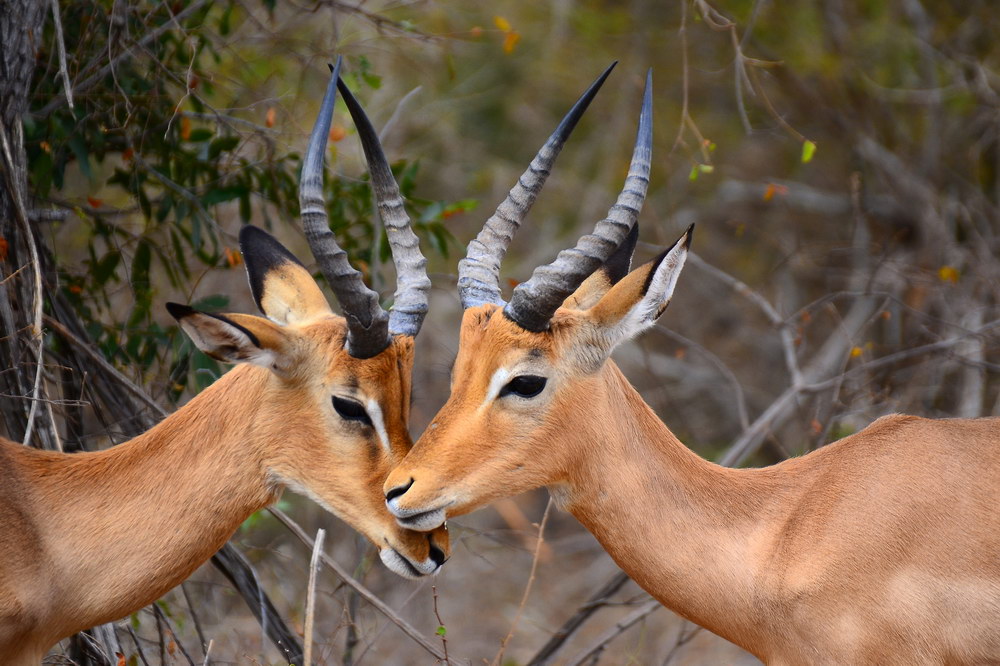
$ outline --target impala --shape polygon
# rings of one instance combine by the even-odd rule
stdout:
[[[427,310],[428,280],[422,255],[373,127],[341,81],[341,90],[362,140],[379,209],[388,232],[398,276],[395,304],[389,314],[380,307],[377,294],[365,286],[330,232],[322,196],[323,160],[338,83],[339,60],[310,138],[300,185],[301,216],[310,247],[343,309],[344,317],[334,315],[318,284],[294,256],[266,232],[248,225],[241,231],[240,242],[254,299],[266,318],[242,314],[210,315],[176,303],[167,307],[199,349],[221,361],[241,364],[148,432],[101,452],[62,454],[0,440],[0,663],[37,665],[45,651],[65,635],[116,619],[147,605],[181,582],[218,550],[249,515],[275,501],[286,487],[306,494],[368,537],[379,548],[382,561],[396,573],[412,578],[434,573],[450,552],[444,527],[429,535],[401,528],[385,509],[380,487],[392,465],[398,463],[413,444],[407,430],[414,340]]]
[[[624,571],[665,606],[737,644],[770,664],[980,664],[1000,662],[1000,419],[933,420],[897,415],[883,417],[862,431],[809,454],[762,469],[727,469],[704,460],[684,446],[641,399],[609,357],[615,346],[653,325],[670,301],[691,242],[691,230],[658,258],[628,273],[649,171],[651,138],[649,78],[630,170],[619,200],[593,232],[515,289],[508,304],[502,300],[497,273],[507,246],[543,182],[563,138],[556,133],[474,241],[460,267],[459,288],[464,311],[450,397],[403,462],[385,482],[387,504],[403,526],[428,530],[494,500],[543,486],[594,535]]]

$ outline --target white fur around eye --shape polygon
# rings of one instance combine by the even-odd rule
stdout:
[[[496,399],[503,388],[507,383],[511,375],[510,371],[504,368],[499,368],[492,377],[489,384],[485,399],[480,408],[484,409]]]
[[[388,435],[386,430],[382,411],[377,401],[372,399],[367,402],[366,407],[368,415],[383,447],[387,452],[391,451]]]

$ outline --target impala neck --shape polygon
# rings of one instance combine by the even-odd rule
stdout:
[[[266,370],[241,365],[230,372],[151,430],[125,443],[100,452],[69,455],[48,454],[38,461],[38,524],[52,571],[62,574],[53,583],[53,599],[63,609],[74,608],[73,630],[116,619],[130,610],[148,604],[184,580],[215,553],[250,514],[274,500],[276,489],[268,483],[264,452],[254,436],[266,385],[273,378]],[[52,627],[61,635],[66,627]]]
[[[767,603],[761,583],[761,567],[770,548],[771,521],[778,518],[771,509],[783,491],[776,475],[770,470],[731,470],[705,461],[682,444],[645,403],[610,360],[602,372],[600,394],[577,412],[574,433],[578,452],[565,484],[553,489],[562,502],[595,536],[624,571],[669,609],[752,651],[760,642],[762,605]]]

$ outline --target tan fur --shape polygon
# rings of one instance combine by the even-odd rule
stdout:
[[[359,361],[344,350],[346,324],[342,318],[328,314],[324,319],[305,318],[308,323],[283,327],[246,315],[230,317],[255,330],[262,345],[278,344],[284,359],[295,359],[283,374],[246,364],[236,367],[149,432],[105,451],[70,455],[40,451],[0,439],[0,664],[36,664],[55,641],[83,629],[120,618],[160,597],[181,582],[214,553],[249,515],[274,501],[286,485],[309,494],[381,548],[391,548],[418,563],[428,560],[431,543],[448,554],[448,536],[443,526],[429,535],[401,529],[385,508],[380,486],[392,465],[398,464],[413,445],[407,430],[413,358],[413,338],[398,336],[380,355]],[[332,395],[379,404],[388,437],[389,451],[370,427],[341,419],[332,408]],[[205,315],[193,315],[209,323],[219,321]]]
[[[307,270],[301,265],[288,261],[276,267],[265,276],[261,307],[272,319],[281,324],[303,323],[330,315],[332,312],[324,295]]]
[[[465,311],[451,397],[404,461],[386,480],[386,491],[414,479],[411,488],[395,500],[403,510],[421,511],[445,507],[449,517],[471,511],[489,502],[543,485],[598,538],[622,569],[666,606],[773,664],[983,664],[1000,662],[1000,419],[934,421],[908,416],[884,417],[861,432],[805,456],[763,469],[732,470],[704,461],[680,443],[607,358],[607,328],[618,323],[640,297],[649,268],[647,264],[624,279],[588,312],[560,309],[547,332],[529,333],[505,318],[495,305]],[[538,397],[485,401],[488,384],[498,368],[548,376],[548,385]]]

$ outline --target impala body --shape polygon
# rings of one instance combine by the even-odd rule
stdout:
[[[176,586],[216,552],[250,514],[275,501],[286,487],[308,495],[373,541],[387,567],[411,579],[436,572],[450,551],[444,527],[428,535],[400,527],[385,508],[380,484],[413,444],[408,432],[414,340],[427,309],[425,264],[373,128],[343,83],[340,88],[359,130],[398,273],[394,310],[384,312],[329,231],[322,195],[323,158],[338,81],[338,61],[304,160],[300,194],[304,227],[313,252],[343,308],[344,316],[336,316],[309,271],[275,239],[260,229],[245,226],[239,235],[253,297],[264,316],[204,314],[181,304],[167,307],[199,349],[221,361],[241,364],[151,430],[109,450],[68,455],[0,441],[0,664],[35,664],[58,639],[134,612]]]
[[[688,252],[691,230],[655,260],[628,272],[650,165],[649,81],[630,173],[617,203],[594,232],[516,288],[509,303],[502,302],[497,276],[504,251],[533,198],[518,190],[538,191],[555,155],[544,149],[476,240],[460,267],[459,288],[465,308],[450,398],[385,485],[387,504],[403,526],[427,530],[498,499],[543,486],[594,534],[622,569],[664,605],[773,664],[983,664],[1000,662],[1000,419],[933,420],[907,416],[885,416],[861,432],[802,457],[767,468],[734,470],[706,462],[683,445],[655,415],[608,357],[617,345],[652,325],[667,307]]]

